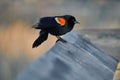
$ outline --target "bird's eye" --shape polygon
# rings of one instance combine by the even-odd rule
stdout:
[[[72,19],[72,21],[75,21],[75,19]]]

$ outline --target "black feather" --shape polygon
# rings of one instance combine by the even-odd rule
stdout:
[[[38,47],[38,46],[46,40],[47,40],[48,36],[48,32],[46,31],[41,30],[40,33],[39,37],[35,40],[32,46],[32,48]]]

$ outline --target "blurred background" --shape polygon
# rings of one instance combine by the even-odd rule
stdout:
[[[15,79],[17,75],[23,71],[27,66],[46,52],[55,44],[56,38],[50,35],[49,36],[48,40],[45,42],[40,46],[38,48],[32,49],[32,44],[37,37],[38,37],[39,31],[35,30],[36,29],[31,28],[39,19],[41,17],[48,16],[52,16],[69,14],[75,16],[80,23],[80,25],[75,25],[76,27],[74,28],[79,34],[84,35],[97,46],[105,52],[113,56],[119,60],[120,60],[120,1],[118,0],[1,0],[0,3],[0,80],[11,80]]]

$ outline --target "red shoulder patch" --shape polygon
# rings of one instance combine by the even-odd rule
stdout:
[[[66,20],[64,18],[56,17],[55,19],[57,23],[58,23],[62,26],[64,26],[66,24]]]

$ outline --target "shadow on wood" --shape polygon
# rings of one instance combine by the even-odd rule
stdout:
[[[67,43],[63,43],[59,41],[57,42],[53,48],[52,48],[45,54],[39,59],[32,64],[28,69],[21,74],[19,75],[17,80],[113,80],[114,72],[115,72],[118,61],[112,57],[106,54],[102,51],[99,49],[93,44],[88,40],[87,40],[82,36],[77,34],[76,32],[72,31],[64,36],[64,39],[67,40]]]

